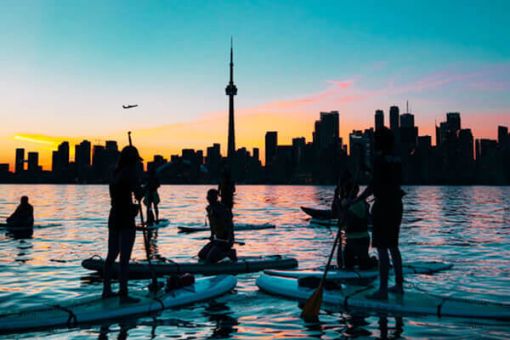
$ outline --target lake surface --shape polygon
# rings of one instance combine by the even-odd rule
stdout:
[[[126,336],[131,339],[164,338],[283,338],[396,337],[510,338],[510,325],[506,322],[420,316],[413,315],[400,319],[375,313],[321,313],[320,323],[308,324],[299,318],[300,311],[297,302],[267,295],[256,288],[255,280],[261,273],[239,275],[237,288],[233,293],[215,300],[176,310],[168,310],[157,315],[80,328],[63,328],[38,332],[17,334],[16,337],[73,338],[114,338]],[[400,241],[404,261],[424,260],[454,263],[454,269],[432,275],[406,275],[406,288],[426,290],[431,293],[510,303],[510,187],[406,187],[404,219]],[[1,230],[0,237],[0,313],[30,306],[59,303],[69,299],[100,295],[102,284],[81,266],[81,261],[95,254],[105,256],[107,232],[106,219],[109,209],[108,186],[44,185],[0,185],[0,216],[9,215],[15,208],[21,195],[29,195],[39,224],[58,223],[62,226],[35,229],[31,239],[14,239]],[[235,220],[239,222],[277,224],[276,229],[238,232],[236,238],[246,242],[246,246],[238,247],[238,255],[282,254],[296,256],[302,269],[325,265],[334,239],[335,229],[311,227],[300,206],[328,206],[334,189],[327,186],[237,186]],[[200,239],[208,234],[177,234],[176,225],[203,225],[205,217],[205,197],[208,186],[163,186],[160,191],[162,202],[160,206],[161,217],[170,218],[172,225],[158,232],[156,243],[159,255],[173,259],[188,259],[196,254],[205,241]],[[144,259],[143,238],[138,234],[133,258]],[[148,281],[130,281],[130,289],[144,289]]]

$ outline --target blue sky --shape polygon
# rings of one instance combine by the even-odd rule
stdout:
[[[309,115],[310,121],[317,118],[318,110],[340,110],[345,127],[371,125],[373,112],[397,104],[404,108],[406,98],[410,100],[418,123],[429,124],[426,131],[448,111],[460,111],[468,122],[488,121],[492,124],[510,124],[510,32],[509,25],[510,1],[149,1],[4,1],[0,2],[0,94],[0,113],[7,123],[0,127],[0,140],[12,147],[12,136],[19,133],[55,136],[96,136],[103,139],[127,129],[149,129],[178,123],[189,124],[219,112],[226,112],[225,86],[228,79],[228,51],[230,35],[234,37],[235,53],[235,76],[239,91],[236,102],[241,114],[249,114],[253,108],[270,106],[267,130],[271,129],[270,116],[278,114],[292,116],[292,112],[273,110],[271,103],[297,100],[329,91],[332,81],[349,82],[349,100],[326,101],[295,109],[298,116]],[[140,103],[140,110],[124,111],[120,106],[129,103]],[[478,133],[488,135],[491,130],[487,127]]]

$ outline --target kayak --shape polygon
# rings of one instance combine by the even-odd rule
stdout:
[[[234,229],[236,231],[255,230],[270,229],[275,228],[275,225],[266,223],[267,224],[235,224]],[[211,227],[207,226],[180,226],[178,228],[180,232],[190,233],[194,232],[209,231]]]
[[[333,215],[331,209],[320,209],[305,207],[301,207],[301,210],[313,218],[324,220],[331,219],[333,219]]]
[[[36,228],[45,228],[62,226],[63,225],[58,223],[38,224],[34,224],[34,226],[33,227],[27,226],[28,227],[20,226],[11,226],[6,223],[0,223],[0,229],[6,229],[14,231],[19,230],[28,230]]]
[[[454,264],[449,263],[430,261],[417,261],[403,264],[403,274],[433,274],[440,271],[451,269]],[[376,278],[379,273],[377,268],[367,270],[359,270],[337,269],[328,271],[327,278],[331,280],[346,280],[367,279]],[[269,275],[294,278],[312,277],[321,278],[323,275],[323,269],[316,269],[314,270],[265,270],[264,272]]]
[[[158,224],[154,223],[153,225],[144,227],[140,225],[139,224],[136,228],[139,230],[153,230],[162,228],[167,227],[170,223],[171,222],[167,219],[160,219]]]
[[[389,294],[387,301],[369,299],[365,297],[378,289],[371,285],[363,288],[357,286],[345,287],[341,290],[337,289],[324,290],[323,294],[322,307],[327,311],[350,310],[370,310],[388,312],[399,315],[414,314],[421,314],[441,316],[510,320],[510,304],[492,302],[433,295],[416,291],[405,291],[405,295]],[[262,274],[256,281],[257,286],[262,290],[268,293],[304,302],[315,292],[316,288],[301,287],[296,278],[288,278]]]
[[[181,273],[191,273],[207,275],[228,274],[235,274],[255,272],[267,269],[284,269],[297,267],[298,263],[296,259],[279,255],[268,255],[264,256],[238,257],[238,262],[227,261],[223,261],[213,264],[202,262],[174,262],[166,260],[151,261],[153,270],[156,276],[162,276]],[[147,261],[134,261],[129,263],[129,277],[139,279],[152,277],[151,268]],[[82,266],[87,269],[97,271],[102,274],[104,264],[104,260],[97,256],[82,261]],[[120,265],[116,261],[113,268],[113,275],[116,276]]]
[[[137,315],[150,314],[169,308],[173,308],[215,298],[232,290],[237,282],[236,277],[229,275],[221,275],[212,277],[196,279],[195,284],[167,292],[163,290],[154,295],[147,292],[130,292],[130,296],[140,299],[137,303],[121,303],[118,297],[113,297],[105,299],[99,298],[86,299],[82,301],[75,301],[38,308],[30,308],[6,314],[0,314],[0,333],[16,332],[34,329],[59,327],[60,326],[74,327],[81,324],[105,321],[110,319],[121,318]]]

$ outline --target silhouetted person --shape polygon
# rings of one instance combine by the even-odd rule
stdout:
[[[148,177],[147,182],[145,186],[145,192],[144,203],[147,208],[147,225],[150,226],[155,222],[157,225],[159,222],[159,212],[158,205],[160,201],[160,198],[157,190],[160,186],[160,182],[156,174],[155,168],[151,167],[148,172]],[[154,212],[153,212],[152,208],[154,208]]]
[[[143,192],[141,186],[141,159],[137,149],[132,146],[125,146],[121,153],[109,187],[111,202],[111,208],[108,223],[108,253],[105,261],[104,270],[104,284],[102,297],[106,298],[112,296],[111,283],[112,267],[115,260],[120,254],[119,285],[119,295],[123,303],[137,302],[139,300],[128,296],[128,266],[136,235],[135,220],[139,210],[139,205],[133,203],[132,195],[139,201],[143,196]]]
[[[230,169],[225,168],[222,173],[221,179],[220,183],[218,187],[219,194],[221,198],[221,203],[232,211],[234,203],[235,184],[231,177]]]
[[[342,220],[341,224],[345,232],[345,246],[343,250],[343,264],[345,269],[353,269],[357,266],[362,270],[368,269],[373,265],[369,255],[370,237],[368,231],[368,203],[363,200],[355,200],[359,192],[359,187],[352,177],[343,182],[340,195],[341,199],[340,203],[342,211]],[[341,263],[338,263],[340,268]]]
[[[401,187],[402,168],[400,158],[393,154],[394,142],[393,132],[386,128],[382,128],[374,133],[376,156],[374,162],[372,180],[358,199],[365,200],[369,195],[374,195],[375,199],[372,209],[373,233],[372,246],[378,249],[379,264],[380,286],[378,291],[368,297],[372,299],[387,299],[388,292],[403,294],[403,284],[402,261],[398,245],[400,227],[403,211],[402,198],[404,194]],[[388,253],[390,252],[395,273],[395,286],[388,289],[388,274],[390,265]]]
[[[14,229],[17,228],[33,228],[34,223],[34,219],[33,206],[29,204],[29,200],[28,196],[21,196],[20,203],[16,209],[6,220],[8,226]]]
[[[234,239],[234,231],[231,211],[222,203],[218,201],[218,191],[214,189],[210,189],[207,193],[207,200],[209,204],[206,209],[209,221],[211,233],[210,242],[203,247],[198,254],[200,259],[210,263],[215,263],[227,257],[234,261],[237,261],[236,250],[231,247],[233,247]]]

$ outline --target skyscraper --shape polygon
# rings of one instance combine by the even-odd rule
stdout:
[[[24,161],[25,161],[24,157],[25,153],[25,149],[21,148],[17,148],[16,150],[15,169],[15,173],[18,174],[22,173],[24,170]]]
[[[383,128],[384,126],[384,114],[383,110],[376,110],[375,113],[375,130],[378,130]]]
[[[461,122],[460,113],[458,112],[451,112],[446,114],[447,118],[447,125],[448,133],[450,134],[457,135],[461,128]]]
[[[332,111],[330,112],[320,112],[320,120],[315,122],[315,130],[313,134],[313,142],[315,146],[319,149],[325,149],[331,146],[338,146],[340,142],[339,135],[339,111]]]
[[[28,152],[28,172],[31,174],[35,174],[39,172],[39,165],[38,160],[39,162],[39,156],[38,152]]]
[[[397,130],[398,132],[399,124],[399,107],[397,106],[392,106],[391,105],[389,114],[390,116],[390,128],[395,134]]]
[[[237,88],[234,84],[233,77],[233,70],[234,66],[233,61],[233,50],[232,41],[231,39],[230,60],[230,80],[225,90],[226,94],[229,98],[229,119],[228,140],[227,159],[231,160],[235,153],[236,148],[235,145],[235,135],[234,112],[234,96],[237,95]]]
[[[265,137],[265,161],[266,167],[270,165],[276,153],[277,149],[277,132],[275,131],[267,131]]]

